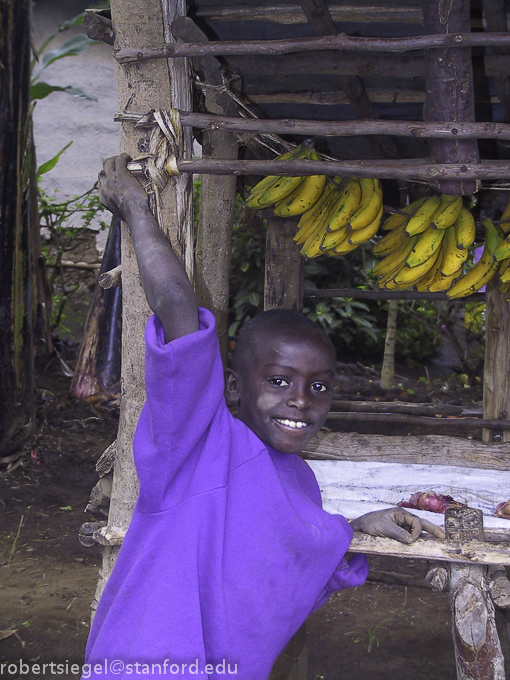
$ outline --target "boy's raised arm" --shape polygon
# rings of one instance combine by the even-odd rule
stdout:
[[[139,182],[127,169],[128,154],[121,155],[107,159],[103,162],[103,169],[99,174],[99,191],[101,202],[114,214],[127,223],[130,232],[139,268],[142,286],[150,307],[162,323],[166,342],[193,332],[199,329],[198,306],[195,294],[180,260],[174,252],[170,243],[159,227],[148,206],[147,194]]]

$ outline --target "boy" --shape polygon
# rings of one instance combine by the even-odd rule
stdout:
[[[136,432],[133,449],[141,488],[130,527],[98,608],[87,645],[87,677],[157,677],[172,675],[181,678],[235,676],[244,680],[266,680],[277,655],[311,612],[322,604],[334,590],[363,584],[368,571],[364,556],[345,557],[353,529],[412,542],[424,529],[441,538],[442,531],[399,508],[366,515],[349,525],[343,517],[322,512],[318,487],[311,469],[297,455],[323,424],[331,404],[335,367],[334,348],[324,332],[303,316],[284,309],[258,315],[241,331],[232,369],[227,372],[226,393],[229,402],[237,405],[238,419],[231,417],[223,395],[223,374],[212,313],[198,309],[196,298],[181,264],[150,213],[145,192],[126,169],[127,155],[106,160],[99,176],[100,197],[105,206],[128,223],[138,262],[142,284],[153,315],[146,326],[146,401]]]

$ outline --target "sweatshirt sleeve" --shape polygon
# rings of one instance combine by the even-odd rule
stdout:
[[[344,556],[323,590],[312,611],[315,611],[323,605],[329,598],[331,594],[349,587],[354,587],[362,585],[366,581],[368,574],[368,563],[365,555],[359,554],[354,554],[349,560]]]
[[[139,419],[133,444],[135,462],[140,484],[139,502],[146,511],[155,511],[169,484],[178,477],[185,463],[188,469],[193,469],[194,461],[189,460],[200,451],[199,443],[205,436],[213,420],[227,412],[224,396],[223,368],[217,339],[214,316],[208,310],[200,309],[200,330],[165,344],[163,329],[157,317],[153,316],[147,321],[146,332],[145,373],[146,401]]]

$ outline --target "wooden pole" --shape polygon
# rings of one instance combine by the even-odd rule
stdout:
[[[296,223],[292,220],[287,220],[276,217],[268,218],[266,241],[265,278],[264,293],[264,309],[287,308],[301,311],[303,302],[303,276],[304,260],[300,255],[300,248],[292,241],[296,231]]]
[[[425,54],[427,94],[424,111],[424,118],[428,121],[450,120],[454,122],[475,121],[473,74],[471,51],[468,47],[455,49],[446,46],[435,49],[430,49]],[[467,33],[470,29],[470,0],[452,0],[448,3],[438,0],[422,0],[425,31],[437,34]],[[473,164],[480,163],[477,140],[436,140],[430,139],[429,144],[430,157],[437,163],[454,163],[458,162]],[[449,194],[471,194],[481,187],[476,181],[454,180],[432,180],[431,184],[440,191]]]
[[[226,368],[228,351],[228,321],[229,275],[231,256],[231,244],[236,196],[236,175],[213,175],[203,174],[201,179],[199,213],[195,249],[195,289],[199,304],[211,310],[216,317],[217,331],[223,363]],[[220,62],[215,57],[205,56],[196,60],[198,69],[204,74],[205,86],[204,107],[211,118],[236,116],[237,110],[231,98],[225,93],[217,89],[223,82]],[[212,125],[202,136],[202,156],[206,158],[217,158],[238,159],[238,147],[236,135]],[[207,37],[189,17],[180,17],[172,22],[172,30],[177,38],[185,42],[192,41],[207,41]]]
[[[487,568],[483,566],[455,563],[450,563],[450,605],[452,620],[452,627],[458,680],[505,680],[504,662],[494,616],[494,607],[488,589]],[[445,531],[447,539],[460,542],[484,540],[482,511],[472,508],[448,508],[445,512]]]
[[[384,389],[390,389],[393,387],[395,376],[394,364],[395,360],[395,351],[398,308],[398,300],[394,299],[389,302],[387,321],[387,327],[385,341],[383,361],[381,372],[381,387]]]
[[[485,341],[485,357],[483,377],[483,417],[487,419],[505,419],[510,416],[510,305],[504,299],[498,289],[499,276],[487,283],[486,300]],[[484,442],[497,441],[510,442],[510,431],[483,429],[482,438]]]
[[[138,483],[132,455],[132,442],[135,428],[145,398],[144,385],[144,329],[149,310],[140,284],[135,257],[126,226],[123,224],[121,253],[122,267],[122,298],[123,310],[121,406],[109,519],[109,526],[128,527],[138,491]],[[175,60],[171,62],[161,61],[117,66],[116,73],[118,106],[120,110],[136,109],[146,111],[174,106],[183,110],[191,109],[191,90],[187,60]],[[172,38],[169,27],[175,16],[186,12],[185,0],[144,0],[134,4],[118,0],[112,0],[111,5],[116,48],[126,47],[140,40],[145,44],[169,42]],[[188,275],[192,276],[192,224],[191,175],[170,180],[161,194],[162,227],[187,267]],[[141,149],[148,147],[149,131],[142,129],[136,129],[132,123],[122,123],[120,127],[120,148],[133,156],[139,155]],[[103,553],[103,560],[92,609],[94,610],[114,564],[118,548],[106,546]],[[184,140],[184,157],[189,157],[191,150],[191,136],[186,132]]]

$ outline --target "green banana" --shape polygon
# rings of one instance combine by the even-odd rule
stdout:
[[[510,243],[507,237],[500,242],[494,253],[494,257],[496,261],[504,260],[510,258]]]
[[[258,206],[260,208],[268,207],[279,202],[295,190],[298,186],[304,182],[305,177],[300,177],[282,176],[273,184],[262,193],[257,200]]]
[[[411,236],[421,233],[426,230],[429,226],[437,209],[438,209],[441,203],[441,198],[437,196],[433,196],[428,198],[409,220],[405,229],[406,235]]]
[[[287,196],[276,204],[274,211],[275,214],[283,217],[300,215],[312,208],[319,199],[323,192],[326,182],[326,175],[312,175],[304,178],[297,188]],[[314,150],[310,156],[311,160],[320,160],[318,153]]]
[[[510,233],[510,200],[500,219],[499,225],[504,234],[506,235]]]
[[[280,176],[273,175],[269,175],[256,184],[251,190],[250,194],[246,202],[246,205],[251,208],[259,209],[258,199],[263,193],[280,179]],[[300,145],[295,148],[277,157],[275,160],[286,160],[294,157],[298,157],[302,149],[302,145]]]
[[[485,228],[485,243],[483,253],[481,259],[463,276],[447,291],[448,298],[454,298],[465,297],[475,292],[489,281],[497,269],[498,265],[494,258],[494,254],[501,240],[501,231],[494,225],[490,219],[486,219],[482,222]]]
[[[441,204],[434,214],[432,223],[437,230],[445,229],[452,225],[459,215],[463,206],[462,201],[462,196],[452,196],[444,194],[441,197]]]
[[[476,226],[474,218],[471,212],[463,206],[453,226],[455,230],[457,247],[462,250],[471,246],[474,242],[476,231]]]
[[[382,188],[380,182],[377,178],[361,178],[360,182],[361,188],[361,201],[357,210],[350,218],[348,223],[351,230],[355,230],[362,229],[373,223],[379,212],[382,205]]]

